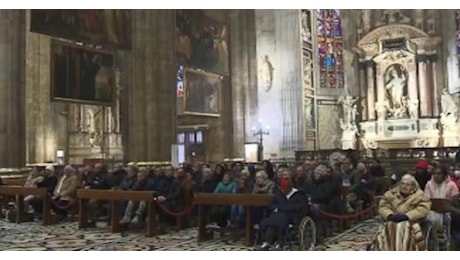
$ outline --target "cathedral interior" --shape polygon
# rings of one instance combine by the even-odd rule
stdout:
[[[294,162],[303,153],[315,153],[323,151],[357,151],[370,153],[395,149],[400,153],[422,149],[457,149],[460,145],[460,10],[390,9],[370,9],[208,10],[164,10],[0,10],[0,53],[3,58],[0,76],[0,168],[18,168],[45,163],[80,165],[101,160],[110,165],[145,162],[198,162],[215,163],[234,158],[250,161]],[[357,228],[347,235],[359,237],[361,231]],[[85,249],[98,250],[97,244]]]
[[[45,11],[3,10],[2,25],[4,36],[1,44],[4,58],[0,90],[3,96],[0,135],[3,145],[0,149],[1,167],[21,167],[26,164],[56,162],[58,150],[66,163],[81,164],[84,159],[102,158],[116,162],[171,161],[171,149],[180,150],[182,160],[195,159],[199,161],[216,162],[226,158],[243,158],[254,157],[252,146],[260,141],[256,130],[264,129],[262,158],[274,160],[293,160],[296,151],[452,147],[458,146],[458,95],[460,88],[458,57],[460,42],[460,19],[456,10],[319,10],[120,10],[50,13]],[[94,63],[103,69],[91,70]]]

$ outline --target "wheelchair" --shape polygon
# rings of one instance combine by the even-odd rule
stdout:
[[[305,251],[310,251],[314,250],[317,240],[317,226],[314,220],[310,214],[311,211],[310,206],[309,198],[307,197],[308,202],[303,210],[299,216],[300,221],[288,225],[285,230],[284,235],[283,242],[283,246],[287,246],[292,251],[294,244],[298,243],[298,250]],[[255,232],[256,236],[256,243],[260,243],[262,230],[259,226]]]
[[[420,221],[419,222],[424,238],[424,240],[427,250],[431,251],[429,247],[430,244],[432,240],[431,237],[431,231],[433,227],[432,222],[425,218]],[[374,251],[375,249],[375,245],[377,241],[377,237],[374,238],[367,246],[366,251]],[[382,226],[384,222],[382,220]]]
[[[427,247],[429,251],[449,251],[451,247],[451,238],[452,240],[451,231],[451,217],[450,213],[439,213],[442,214],[442,228],[435,233],[437,234],[433,234],[433,225],[434,224],[430,223],[431,228],[430,230],[429,239],[427,239]],[[435,236],[437,237],[432,237]]]
[[[435,234],[430,234],[437,237],[431,237],[427,244],[428,250],[433,251],[449,251],[451,248],[452,235],[451,232],[451,221],[452,223],[451,213],[452,207],[455,207],[451,200],[445,199],[431,199],[432,204],[431,206],[431,210],[436,213],[441,214],[442,218],[442,228]]]

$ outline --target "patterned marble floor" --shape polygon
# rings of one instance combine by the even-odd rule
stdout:
[[[244,246],[244,240],[233,241],[227,237],[216,238],[212,240],[201,243],[196,243],[197,232],[196,228],[192,228],[158,236],[151,238],[147,238],[140,230],[136,233],[110,233],[104,228],[91,228],[80,230],[77,227],[77,223],[71,222],[48,226],[43,226],[38,222],[33,222],[18,224],[11,223],[4,220],[0,220],[0,250],[43,250],[86,251],[90,250],[105,251],[125,251],[148,250],[173,251],[185,250],[202,251],[246,251],[254,249]],[[365,250],[366,246],[372,238],[376,232],[379,223],[374,219],[369,219],[336,236],[326,239],[323,244],[317,246],[316,250],[336,251],[345,250]]]

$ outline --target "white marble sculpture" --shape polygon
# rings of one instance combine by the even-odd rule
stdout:
[[[409,117],[412,119],[418,119],[419,117],[419,100],[417,99],[409,99],[408,102]]]
[[[442,92],[441,99],[441,114],[445,116],[446,117],[450,117],[457,118],[458,114],[458,108],[457,104],[454,99],[453,95],[450,94],[446,88],[444,88]]]
[[[395,66],[390,66],[386,74],[385,78],[389,78],[385,84],[385,89],[389,91],[391,100],[392,108],[395,109],[400,107],[401,106],[404,90],[407,84],[407,79],[405,74],[403,70],[399,74]],[[403,69],[402,67],[399,68]]]
[[[382,102],[377,102],[375,105],[375,109],[377,113],[377,120],[382,121],[386,119],[388,107],[387,102],[380,101]]]
[[[357,111],[357,106],[356,101],[359,99],[348,95],[346,96],[341,96],[338,101],[338,103],[341,107],[342,113],[342,117],[340,120],[340,126],[342,130],[342,139],[341,137],[342,145],[342,149],[356,149],[356,137],[358,130],[356,123]]]
[[[265,55],[263,59],[261,64],[260,75],[262,82],[262,86],[265,91],[268,92],[270,91],[273,85],[273,76],[274,68],[272,64],[268,55]]]
[[[342,119],[343,125],[349,126],[354,125],[356,125],[357,107],[356,102],[359,98],[354,98],[351,96],[341,96],[338,100],[338,104],[341,105],[342,111]]]

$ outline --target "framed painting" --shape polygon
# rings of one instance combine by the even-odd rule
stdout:
[[[102,104],[110,105],[113,100],[113,90],[115,86],[114,59],[113,53],[95,49],[84,48],[55,40],[52,41],[51,62],[51,92],[53,100],[69,101],[93,104]]]
[[[221,104],[221,94],[224,83],[223,77],[219,75],[191,69],[185,69],[184,86],[184,114],[193,114],[198,115],[213,116],[217,117],[220,116]]]
[[[227,10],[176,10],[176,55],[178,63],[186,64],[186,66],[224,75],[229,75],[229,59],[227,17]]]
[[[65,10],[43,9],[31,10],[30,28],[31,32],[48,35],[55,37],[98,45],[129,49],[131,46],[131,25],[130,10],[126,10],[106,9],[102,10],[98,9],[67,9]]]

